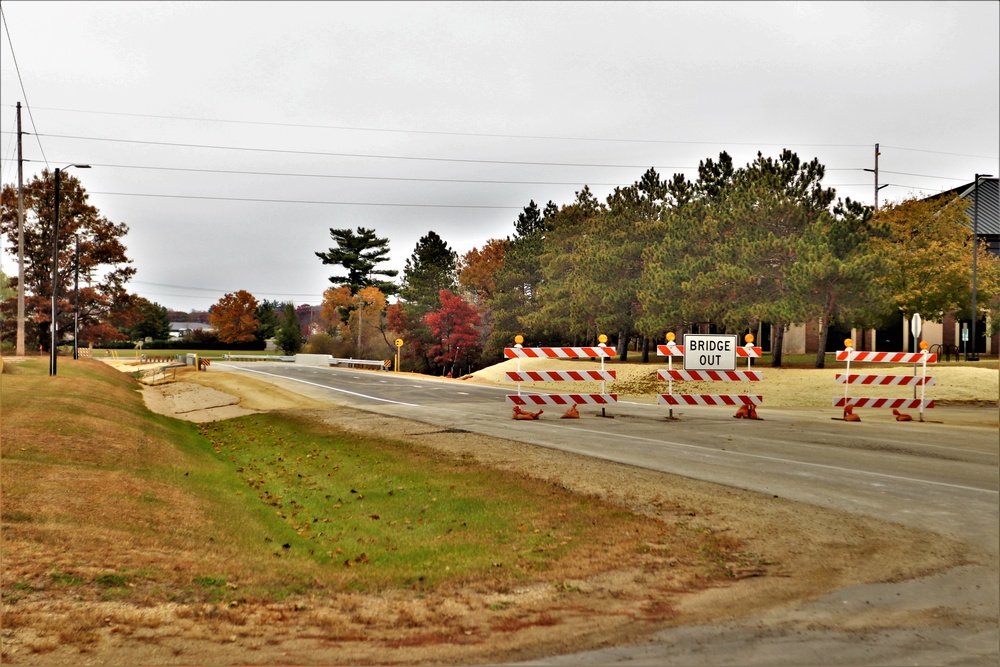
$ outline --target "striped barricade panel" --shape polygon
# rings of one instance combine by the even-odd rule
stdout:
[[[928,399],[880,398],[860,397],[851,397],[849,398],[839,397],[833,399],[833,407],[845,407],[849,405],[856,408],[890,408],[897,409],[901,408],[910,409],[934,408],[934,399]]]
[[[603,406],[617,403],[617,394],[522,394],[520,395],[506,395],[506,403],[518,406],[556,405],[560,406],[579,405],[596,405]]]
[[[506,371],[506,380],[513,382],[544,382],[567,381],[604,381],[616,379],[616,371],[592,370],[584,370],[580,371]]]
[[[658,372],[658,380],[663,381],[671,380],[686,381],[742,381],[755,382],[762,381],[762,371],[701,371],[667,370],[660,369]]]
[[[504,348],[504,354],[506,358],[599,358],[610,357],[614,355],[614,349],[607,347],[541,347],[539,348]]]
[[[677,394],[660,394],[658,400],[659,404],[675,406],[712,405],[723,406],[753,405],[757,406],[762,404],[762,396],[758,395],[699,395]]]
[[[671,357],[682,357],[684,354],[684,345],[657,345],[657,352],[658,356]],[[760,358],[762,355],[762,348],[758,347],[751,347],[741,346],[736,348],[736,356],[742,358]]]
[[[837,383],[843,384],[877,385],[882,386],[930,386],[936,384],[934,377],[929,376],[895,375],[837,374],[835,377]]]
[[[937,354],[930,353],[880,352],[841,350],[836,352],[836,360],[841,361],[879,363],[937,363]]]

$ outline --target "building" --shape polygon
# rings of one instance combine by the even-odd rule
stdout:
[[[1000,179],[992,176],[979,178],[978,192],[974,181],[927,199],[961,197],[972,202],[969,211],[969,227],[975,226],[980,244],[1000,258]],[[868,331],[831,329],[827,342],[827,352],[842,349],[844,339],[850,337],[858,349],[879,351],[912,351],[914,346],[911,339],[909,318],[904,319],[901,312],[895,322],[883,329]],[[971,320],[959,320],[952,314],[947,314],[940,323],[923,321],[920,339],[925,341],[943,358],[964,358],[964,345],[971,345],[973,341],[963,342],[963,330],[970,330]],[[782,348],[785,354],[816,354],[818,341],[818,323],[791,327],[785,334]],[[1000,334],[987,338],[978,334],[988,330],[989,322],[984,318],[976,323],[978,350],[967,351],[993,355],[1000,353]],[[975,208],[978,199],[978,214]]]
[[[187,337],[196,330],[203,330],[210,333],[213,330],[211,325],[200,322],[170,322],[170,339],[177,339]]]
[[[1000,257],[1000,183],[1000,179],[991,176],[980,178],[977,191],[976,183],[972,182],[941,194],[936,197],[960,197],[973,203],[969,211],[969,223],[978,236],[980,245],[985,247],[994,256]],[[958,320],[951,314],[947,314],[941,324],[940,340],[933,341],[924,336],[932,345],[937,343],[947,350],[953,349],[964,355],[965,346],[970,346],[967,351],[982,354],[1000,354],[1000,333],[987,339],[980,334],[988,330],[989,323],[985,318],[978,320],[976,327],[977,349],[970,348],[974,341],[964,341],[969,335],[962,331],[971,327],[971,320]]]

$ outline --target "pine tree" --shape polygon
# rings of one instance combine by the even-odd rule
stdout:
[[[283,310],[283,317],[279,328],[277,332],[276,345],[287,355],[293,355],[298,353],[302,348],[303,340],[299,320],[293,303],[286,303]]]
[[[419,240],[410,258],[406,260],[403,276],[403,285],[399,292],[401,298],[409,305],[421,313],[421,317],[427,313],[440,308],[439,294],[441,290],[454,290],[456,286],[457,253],[433,230]]]
[[[379,277],[394,278],[399,274],[397,270],[375,270],[378,265],[388,260],[388,239],[377,237],[374,230],[358,227],[356,233],[349,229],[330,229],[331,238],[338,244],[325,253],[315,252],[324,265],[337,265],[344,268],[348,274],[331,276],[329,280],[335,287],[348,286],[353,294],[365,287],[377,287],[383,294],[392,295],[398,293],[398,287],[392,282],[379,279]]]

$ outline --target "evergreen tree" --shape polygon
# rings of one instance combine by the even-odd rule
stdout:
[[[298,353],[302,349],[303,341],[299,320],[293,303],[286,303],[283,310],[283,317],[276,338],[276,345],[287,355],[293,355]]]
[[[264,300],[258,304],[256,314],[259,324],[258,330],[256,336],[257,340],[262,342],[275,337],[282,320],[279,315],[281,308],[281,304],[277,301]]]
[[[537,344],[544,341],[536,332],[526,330],[525,321],[538,311],[539,304],[537,291],[543,280],[541,258],[544,250],[543,245],[558,207],[550,201],[543,214],[532,199],[518,216],[514,224],[515,232],[506,249],[503,266],[496,274],[494,295],[489,304],[494,317],[494,329],[486,345],[485,355],[487,359],[500,359],[504,347],[511,345],[515,335],[522,334]]]
[[[128,332],[130,340],[136,341],[151,338],[155,340],[165,340],[169,338],[170,330],[170,322],[167,315],[167,309],[155,303],[140,297],[136,305],[142,319]]]
[[[378,265],[388,260],[388,239],[377,237],[374,230],[358,227],[356,233],[349,229],[329,229],[331,236],[337,245],[325,253],[315,252],[324,265],[336,265],[344,268],[348,274],[331,276],[329,280],[335,287],[348,286],[351,290],[352,295],[365,287],[377,287],[383,294],[392,295],[398,293],[398,287],[392,282],[380,279],[378,277],[393,278],[399,274],[397,270],[375,270]]]
[[[872,209],[848,199],[837,204],[831,213],[825,213],[806,229],[800,254],[786,274],[789,288],[794,297],[800,300],[807,320],[819,322],[816,368],[824,368],[829,327],[836,321],[870,329],[881,323],[891,310],[891,301],[881,281],[886,265],[873,246],[885,233],[885,228],[872,224]]]
[[[456,287],[457,254],[433,230],[419,240],[410,258],[406,260],[403,276],[403,285],[399,292],[400,296],[407,304],[416,308],[422,316],[441,307],[439,295],[442,290],[454,291]]]
[[[667,188],[675,203],[665,214],[662,240],[649,246],[644,253],[645,270],[640,295],[643,327],[671,329],[709,323],[726,330],[738,332],[765,322],[772,325],[773,364],[780,367],[783,331],[791,324],[804,322],[815,311],[789,281],[789,272],[801,258],[808,255],[806,234],[828,211],[836,192],[821,185],[825,169],[816,159],[804,164],[792,151],[784,150],[776,160],[758,155],[754,162],[738,170],[731,169],[731,161],[724,152],[717,163],[707,159],[699,165],[699,179],[692,189],[677,177]]]

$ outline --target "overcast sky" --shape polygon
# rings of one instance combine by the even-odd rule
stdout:
[[[873,202],[874,144],[881,143],[879,163],[883,202],[947,190],[972,181],[975,173],[1000,174],[1000,6],[997,2],[635,3],[48,2],[4,1],[0,128],[3,183],[16,183],[15,103],[31,107],[23,121],[26,182],[45,169],[86,162],[94,168],[75,172],[103,215],[130,228],[124,243],[138,271],[131,290],[172,310],[206,310],[225,293],[245,289],[261,299],[317,304],[334,271],[313,254],[331,247],[330,228],[369,227],[390,240],[391,267],[401,271],[420,237],[434,230],[459,254],[512,234],[515,217],[528,202],[568,204],[585,184],[601,199],[654,166],[665,178],[679,171],[694,179],[698,162],[727,150],[739,166],[789,147],[805,160],[817,157],[827,168],[825,183],[844,197]],[[0,269],[16,276],[16,259],[7,254]]]

